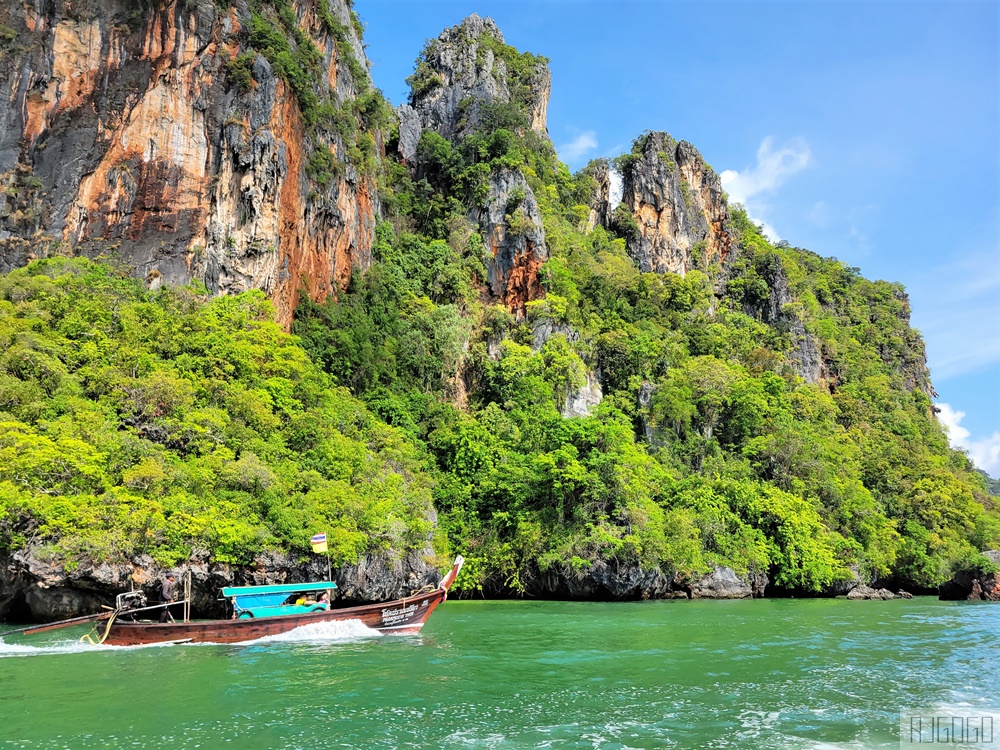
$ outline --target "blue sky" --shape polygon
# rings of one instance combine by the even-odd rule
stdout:
[[[1000,82],[1000,4],[993,2],[640,2],[357,0],[355,7],[364,19],[374,81],[395,105],[406,99],[405,80],[424,41],[473,12],[495,18],[510,45],[550,57],[553,83],[548,123],[553,142],[574,171],[595,156],[620,154],[645,129],[664,130],[695,145],[725,178],[726,189],[777,237],[860,268],[865,276],[903,282],[911,294],[913,324],[924,333],[939,404],[952,437],[994,476],[1000,476]]]

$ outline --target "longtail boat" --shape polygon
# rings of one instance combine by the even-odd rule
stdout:
[[[464,562],[460,555],[436,588],[397,600],[346,608],[329,608],[329,604],[320,600],[300,600],[296,603],[283,603],[289,597],[333,589],[337,585],[331,581],[275,586],[240,587],[223,589],[223,596],[231,601],[233,612],[232,619],[161,622],[140,618],[141,614],[153,612],[158,616],[166,605],[145,606],[143,602],[127,594],[119,596],[114,610],[96,615],[21,629],[17,632],[30,634],[89,621],[96,621],[92,642],[121,646],[130,646],[163,643],[232,643],[250,641],[291,631],[302,626],[328,622],[357,621],[374,630],[387,634],[413,634],[419,631],[436,607],[444,601]],[[174,606],[186,604],[178,601]]]

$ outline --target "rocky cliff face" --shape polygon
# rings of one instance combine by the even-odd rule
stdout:
[[[546,124],[547,108],[551,90],[551,76],[543,58],[524,59],[505,44],[503,35],[492,19],[472,14],[459,25],[445,30],[438,38],[427,45],[410,80],[412,88],[410,105],[417,114],[422,128],[434,130],[449,139],[459,138],[475,130],[489,115],[489,105],[512,104],[524,112],[533,131],[541,135],[547,135]]]
[[[760,271],[769,289],[769,294],[765,302],[757,306],[744,305],[744,312],[782,330],[787,330],[791,338],[792,347],[788,354],[788,362],[798,376],[811,383],[828,382],[831,378],[828,362],[823,358],[819,340],[812,334],[807,331],[799,315],[788,312],[787,306],[795,300],[790,288],[787,275],[779,262],[775,261],[775,264]]]
[[[704,269],[724,263],[735,248],[735,241],[729,226],[729,213],[718,175],[706,164],[697,150],[687,142],[677,142],[666,133],[652,132],[638,138],[631,153],[623,161],[623,188],[622,203],[618,210],[627,209],[633,221],[624,220],[628,252],[643,272],[669,272],[683,275],[691,269]]]
[[[528,591],[534,596],[576,599],[746,599],[763,597],[769,584],[769,577],[763,573],[752,573],[741,576],[729,567],[715,566],[707,573],[693,576],[666,573],[658,567],[645,568],[632,564],[598,560],[583,572],[575,571],[566,566],[555,565],[531,580]]]
[[[456,144],[480,130],[491,132],[500,126],[518,128],[522,137],[529,129],[549,145],[545,121],[552,80],[544,58],[520,53],[508,46],[492,19],[471,15],[459,25],[446,30],[427,45],[411,78],[410,104],[399,107],[399,152],[405,163],[418,167],[418,146],[422,133],[432,130]],[[534,192],[521,172],[505,168],[492,171],[484,187],[485,199],[470,209],[469,220],[479,228],[490,254],[487,264],[489,297],[522,317],[527,302],[543,295],[537,270],[548,257],[540,211]]]
[[[596,226],[611,227],[614,221],[614,210],[621,203],[620,174],[617,195],[612,175],[612,167],[606,159],[599,159],[592,162],[584,169],[595,181],[596,188],[589,205],[590,210],[586,226],[588,232],[592,231]]]
[[[773,256],[762,264],[758,263],[756,270],[768,287],[765,299],[743,303],[744,312],[779,330],[787,332],[791,341],[791,347],[787,354],[787,360],[794,372],[808,382],[835,386],[838,381],[837,367],[817,336],[807,330],[800,312],[794,311],[796,299],[781,261]],[[920,390],[932,398],[937,396],[931,383],[924,342],[910,326],[910,307],[908,297],[901,287],[889,288],[896,316],[901,323],[900,329],[906,333],[876,347],[879,357],[899,376],[901,385],[908,391]]]
[[[543,296],[538,273],[539,267],[548,257],[539,206],[532,190],[520,172],[511,170],[501,170],[490,176],[486,204],[471,211],[468,218],[482,230],[491,259],[487,267],[489,289],[492,296],[513,312],[523,312],[525,302]]]
[[[879,357],[900,376],[904,388],[910,391],[921,391],[931,398],[939,396],[933,387],[927,362],[926,345],[919,332],[910,327],[911,308],[908,294],[904,290],[900,284],[892,295],[898,304],[897,318],[904,323],[906,334],[901,344],[894,343],[879,346]]]
[[[265,3],[255,12],[242,2],[222,11],[210,0],[141,5],[121,0],[101,0],[88,4],[34,1],[3,6],[0,22],[17,35],[0,50],[0,177],[6,199],[0,202],[0,271],[19,265],[33,257],[71,246],[86,254],[115,256],[152,285],[201,281],[215,294],[262,288],[274,299],[281,322],[289,324],[301,288],[321,299],[347,279],[353,266],[367,265],[378,202],[370,179],[347,157],[351,144],[337,133],[310,126],[310,106],[346,110],[367,81],[363,51],[344,0],[333,0],[325,14],[305,0]],[[315,80],[305,86],[284,57],[280,71],[267,61],[280,48]]]
[[[943,600],[1000,601],[1000,573],[986,571],[982,569],[958,570],[951,579],[939,587],[939,598]],[[983,552],[983,556],[995,566],[1000,564],[1000,551],[992,550]]]

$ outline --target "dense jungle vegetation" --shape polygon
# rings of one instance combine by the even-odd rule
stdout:
[[[399,430],[387,426],[312,363],[297,341],[274,324],[272,307],[260,291],[212,299],[202,290],[182,288],[147,293],[139,282],[112,268],[85,259],[39,260],[0,279],[0,551],[41,543],[41,555],[71,564],[83,558],[102,560],[147,553],[163,565],[173,565],[201,548],[221,561],[245,563],[268,547],[307,551],[310,534],[327,529],[333,558],[342,562],[372,549],[422,547],[429,533],[430,480],[417,451]]]
[[[512,76],[513,101],[480,106],[477,126],[453,142],[425,130],[413,165],[394,159],[396,133],[389,133],[378,171],[385,218],[377,228],[370,268],[355,273],[347,290],[321,304],[303,302],[290,335],[280,329],[262,292],[210,299],[203,288],[172,288],[151,292],[112,265],[67,258],[44,259],[0,278],[0,553],[29,546],[64,564],[145,553],[167,566],[205,549],[220,561],[246,563],[265,548],[305,551],[311,533],[328,530],[335,562],[350,562],[371,549],[414,550],[431,538],[440,556],[461,552],[469,561],[458,586],[466,592],[522,595],[545,571],[581,576],[596,560],[663,570],[686,579],[723,564],[742,574],[767,573],[782,590],[820,593],[856,571],[864,578],[894,576],[905,585],[932,586],[1000,542],[1000,515],[966,455],[950,449],[928,395],[920,336],[909,327],[908,301],[900,285],[863,279],[858,270],[802,249],[772,244],[737,206],[732,213],[740,252],[729,268],[707,267],[685,275],[641,273],[625,251],[630,224],[622,215],[611,229],[587,227],[596,186],[593,165],[572,175],[546,139],[531,131],[523,106],[524,79],[542,60],[491,41]],[[468,216],[497,170],[520,170],[540,205],[550,260],[540,269],[546,294],[517,317],[485,294],[489,250]],[[804,331],[818,344],[824,367],[818,384],[799,378],[790,358]],[[587,417],[563,417],[565,399],[599,373],[603,401]],[[295,61],[262,24],[253,42],[286,65],[281,74],[296,81]],[[337,126],[319,102],[303,101],[312,127]],[[525,219],[515,195],[507,209],[511,232]],[[435,84],[418,65],[413,91]],[[792,299],[769,314],[782,283]],[[250,69],[237,58],[231,75]]]
[[[894,574],[911,585],[932,586],[1000,539],[1000,519],[967,457],[950,449],[925,389],[922,340],[908,325],[908,303],[901,285],[865,280],[856,269],[798,248],[773,246],[737,206],[733,217],[742,250],[734,266],[680,275],[641,274],[624,250],[628,224],[585,230],[595,186],[590,167],[572,176],[547,141],[533,132],[517,95],[510,102],[481,105],[478,128],[453,142],[425,130],[414,170],[389,159],[383,166],[388,220],[379,227],[372,269],[355,275],[346,293],[324,305],[304,304],[293,327],[309,353],[333,376],[433,457],[434,502],[449,543],[470,559],[466,586],[501,593],[523,593],[537,574],[551,568],[580,573],[599,558],[693,575],[723,563],[742,573],[769,572],[779,587],[820,592],[857,569],[864,578]],[[529,303],[522,321],[482,296],[487,248],[466,217],[493,172],[516,168],[524,174],[540,204],[550,259],[543,268],[546,298]],[[819,342],[827,371],[818,385],[797,378],[788,360],[795,321]],[[591,417],[566,419],[560,413],[567,395],[585,382],[587,371],[599,371],[605,397]],[[762,321],[776,277],[784,277],[794,299],[770,326]],[[539,61],[508,46],[501,55],[520,79]],[[415,96],[430,84],[421,59],[410,82]],[[539,348],[530,346],[540,325],[571,333],[553,335]],[[653,395],[647,409],[636,398],[644,386]],[[507,207],[516,228],[518,206]]]

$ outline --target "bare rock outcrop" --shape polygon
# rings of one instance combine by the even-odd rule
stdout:
[[[399,126],[398,150],[402,159],[420,173],[418,146],[424,131],[433,131],[456,144],[479,130],[490,132],[499,127],[513,130],[522,136],[532,130],[547,143],[546,114],[552,82],[546,59],[509,48],[493,19],[471,15],[458,25],[444,30],[438,38],[428,42],[409,81],[411,87],[410,102],[396,109]],[[548,257],[537,199],[524,176],[517,170],[502,167],[490,174],[484,189],[485,198],[471,209],[468,219],[479,228],[489,252],[487,285],[492,301],[502,303],[512,312],[523,317],[526,303],[543,295],[537,269]]]
[[[490,105],[512,103],[524,112],[531,129],[537,133],[546,135],[547,108],[551,91],[551,76],[544,58],[533,58],[534,64],[514,69],[504,54],[507,50],[503,35],[493,20],[473,14],[458,25],[444,30],[437,39],[430,41],[421,56],[416,70],[409,80],[411,84],[410,106],[418,113],[421,127],[434,130],[450,140],[470,133],[480,125],[486,108]],[[401,131],[401,152],[404,146]]]
[[[848,600],[892,600],[898,598],[910,598],[908,597],[898,596],[888,589],[884,588],[876,589],[863,584],[851,589],[847,596]]]
[[[729,225],[730,216],[719,177],[690,143],[676,141],[664,132],[650,132],[637,139],[632,152],[623,161],[623,193],[620,211],[626,208],[632,219],[618,224],[625,230],[627,251],[643,272],[669,272],[683,275],[693,269],[704,269],[724,263],[737,246]]]
[[[595,408],[603,401],[603,391],[599,379],[595,373],[589,372],[586,375],[586,381],[578,388],[568,393],[561,412],[564,418],[585,417],[591,415]]]
[[[615,172],[608,160],[604,159],[597,159],[587,166],[584,171],[594,182],[594,190],[589,205],[590,211],[587,221],[586,228],[588,232],[599,226],[606,228],[611,227],[614,220],[614,212],[621,201],[621,176]]]
[[[740,576],[733,569],[722,566],[715,566],[710,572],[682,585],[689,593],[691,599],[738,599],[757,598],[763,596],[765,589],[769,582],[768,577],[762,573]]]
[[[791,348],[787,355],[788,362],[797,375],[810,383],[819,383],[830,379],[829,368],[822,354],[821,344],[815,335],[807,330],[799,315],[791,312],[786,306],[795,300],[788,282],[788,278],[780,261],[775,256],[766,264],[756,269],[767,284],[767,298],[744,302],[744,312],[776,328],[787,332],[791,340]]]
[[[548,257],[540,210],[534,194],[523,175],[517,170],[500,170],[490,177],[485,205],[471,210],[469,219],[481,228],[490,256],[487,266],[490,295],[520,317],[524,315],[526,303],[543,295],[538,270]]]
[[[994,572],[986,572],[983,566],[968,570],[958,571],[951,580],[939,586],[939,599],[946,600],[993,601],[1000,601],[1000,573]],[[994,565],[1000,565],[1000,551],[985,551],[982,555]]]
[[[23,184],[18,205],[0,205],[0,272],[68,246],[91,255],[113,255],[152,285],[200,281],[217,294],[260,288],[273,298],[281,322],[289,324],[301,289],[319,300],[347,281],[353,267],[367,265],[378,206],[373,179],[349,161],[347,145],[338,134],[308,127],[309,96],[341,106],[356,96],[363,82],[353,80],[347,56],[355,56],[355,71],[368,65],[344,0],[329,2],[336,34],[307,0],[292,2],[298,30],[287,28],[268,4],[258,11],[292,45],[300,32],[315,46],[317,58],[312,90],[296,90],[254,49],[250,7],[241,3],[221,11],[211,0],[177,1],[139,6],[125,0],[101,0],[88,4],[31,1],[10,6],[3,23],[18,34],[0,53],[0,173]],[[331,154],[326,174],[316,175],[316,152]]]

